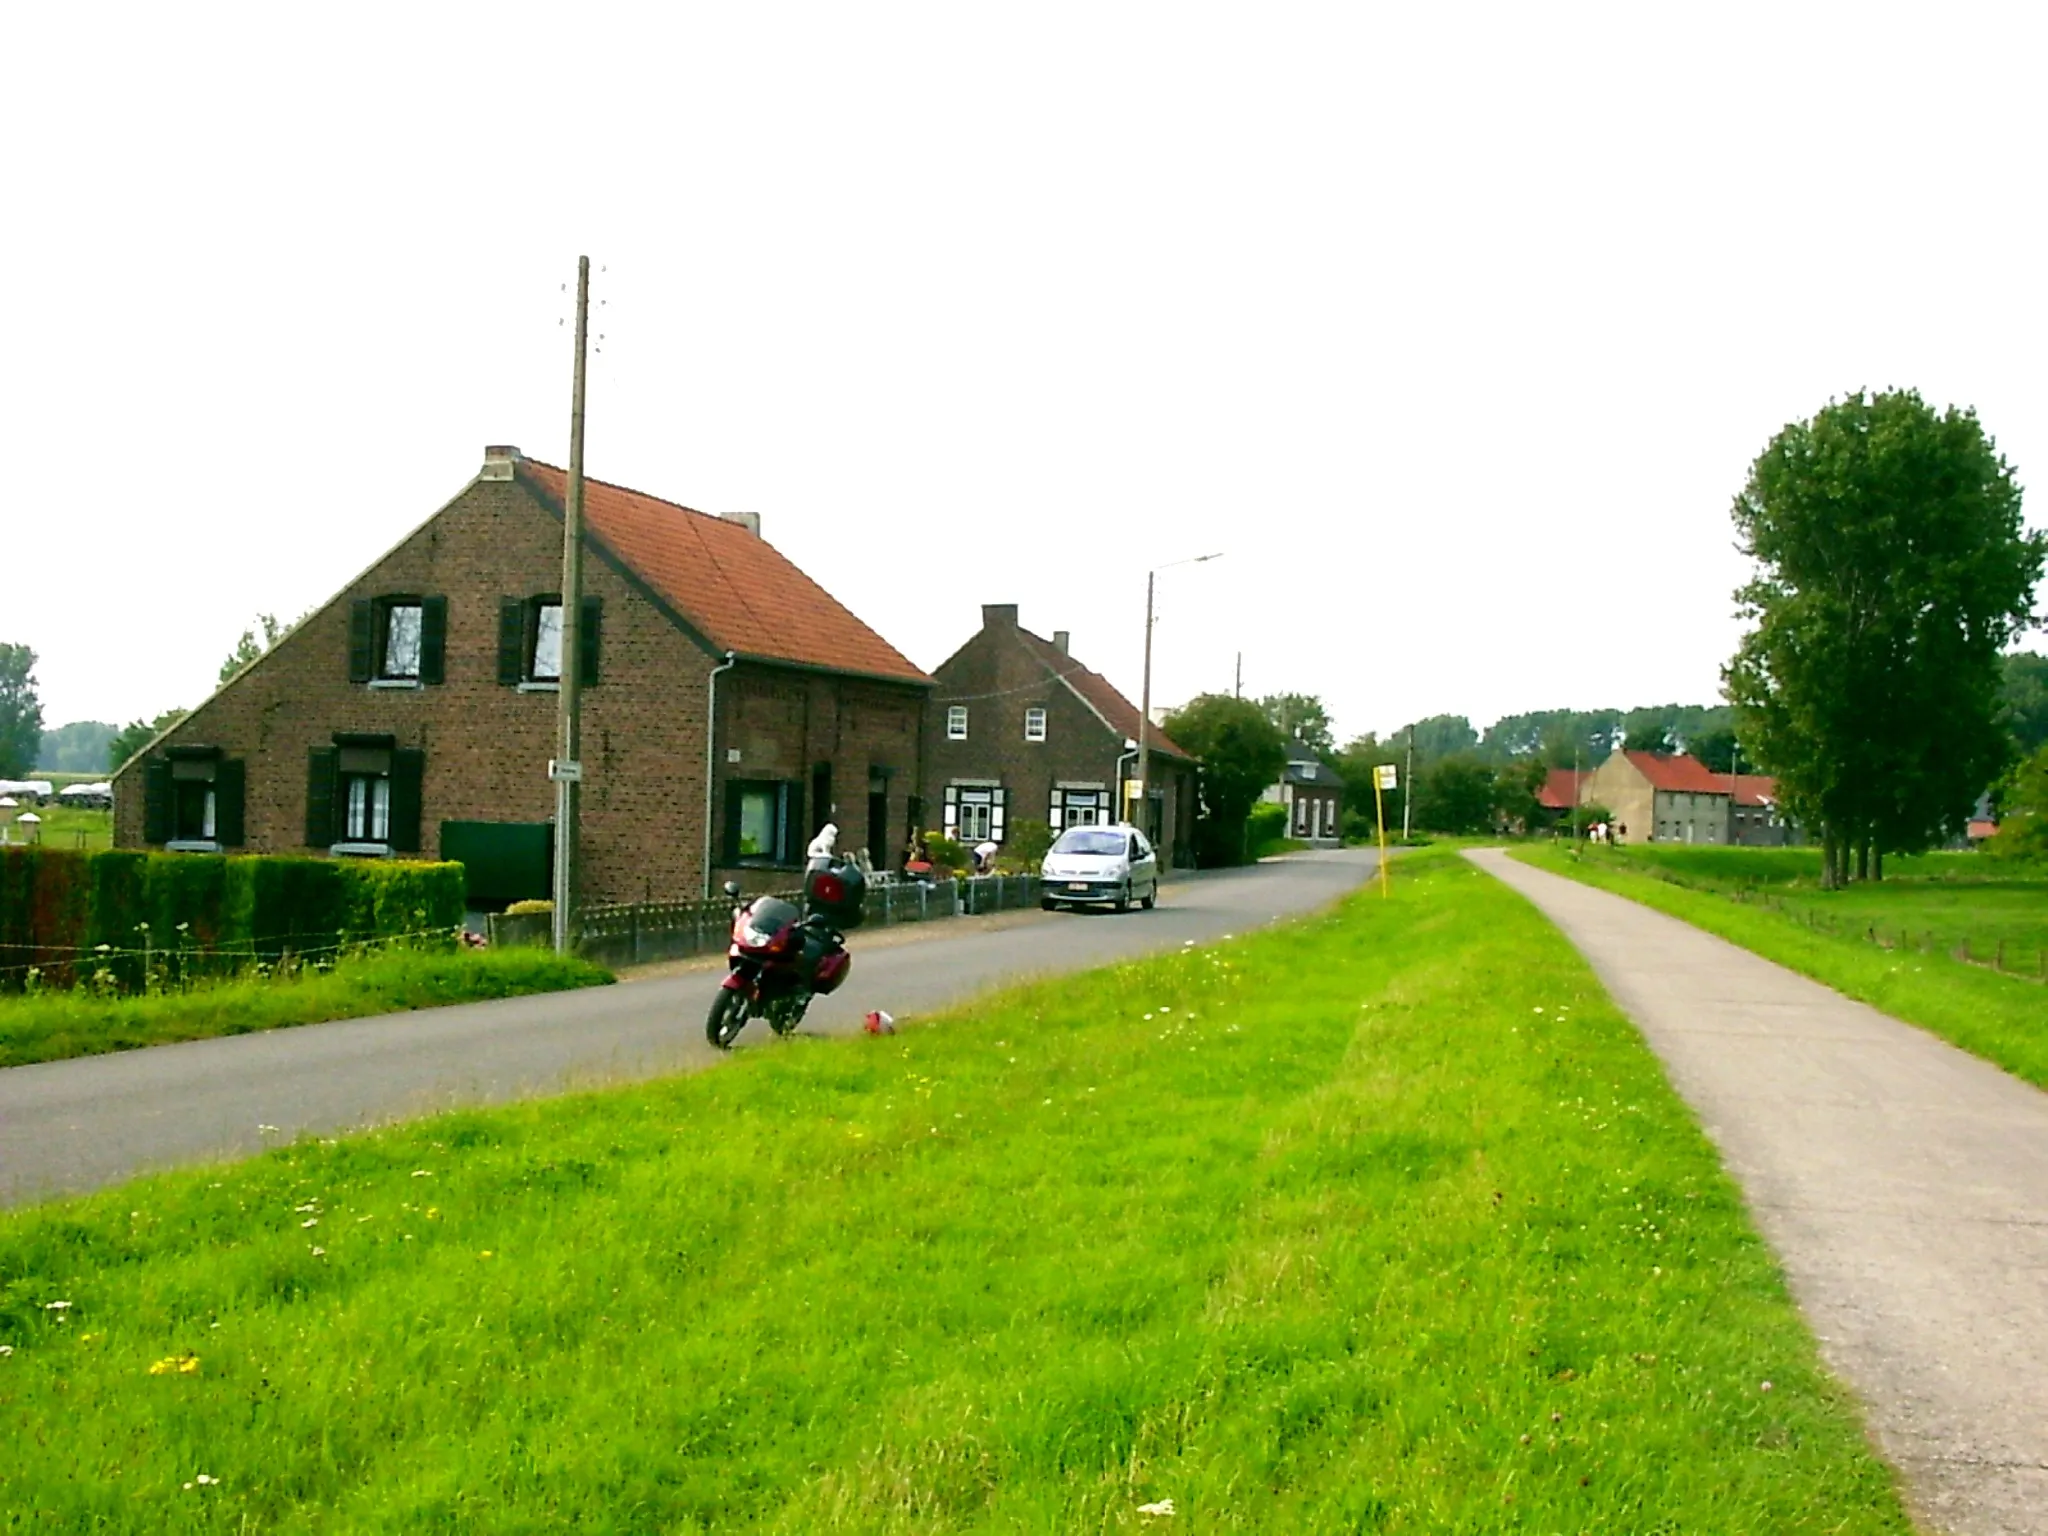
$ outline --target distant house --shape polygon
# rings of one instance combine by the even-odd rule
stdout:
[[[1775,780],[1767,776],[1718,774],[1688,755],[1619,750],[1579,782],[1576,803],[1604,805],[1612,815],[1616,841],[1779,846],[1798,841],[1797,829],[1784,818],[1777,804]]]
[[[1140,811],[1127,789],[1135,781],[1139,711],[1112,684],[1071,656],[1068,631],[1056,631],[1050,641],[1020,626],[1016,604],[984,604],[982,627],[939,667],[925,727],[923,800],[929,825],[965,843],[1007,842],[1018,819],[1044,820],[1057,832],[1067,827],[1130,820],[1141,825],[1171,865],[1192,865],[1196,761],[1156,726],[1149,731],[1150,779]]]
[[[494,446],[473,479],[411,534],[119,770],[114,779],[116,845],[208,853],[235,850],[356,857],[455,857],[469,866],[472,901],[485,906],[548,893],[563,612],[559,593],[565,472]],[[796,870],[816,826],[837,820],[843,849],[870,848],[885,861],[917,814],[922,711],[932,680],[765,541],[755,513],[713,516],[595,479],[586,482],[579,892],[593,902],[704,894],[719,877]]]
[[[1341,847],[1343,778],[1312,749],[1295,739],[1287,745],[1287,759],[1279,782],[1267,789],[1261,797],[1265,802],[1285,805],[1288,809],[1288,835],[1317,847]]]
[[[1538,804],[1555,819],[1561,819],[1582,802],[1580,796],[1580,785],[1590,775],[1584,771],[1569,769],[1549,769],[1537,795]]]

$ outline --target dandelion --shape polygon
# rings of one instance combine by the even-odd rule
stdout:
[[[1773,1382],[1766,1380],[1760,1384],[1760,1391],[1767,1394],[1773,1390]]]
[[[175,1374],[198,1374],[200,1366],[199,1358],[195,1353],[186,1352],[181,1354],[163,1358],[152,1364],[148,1369],[148,1374],[155,1376]]]
[[[494,1256],[493,1250],[484,1250],[479,1253],[480,1260],[491,1260]]]

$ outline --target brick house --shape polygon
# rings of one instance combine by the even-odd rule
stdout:
[[[1287,743],[1287,759],[1280,780],[1260,796],[1267,803],[1280,803],[1288,808],[1288,836],[1318,847],[1341,847],[1343,778],[1312,749],[1295,739]]]
[[[1068,631],[1047,640],[1019,626],[1017,605],[984,605],[982,628],[938,667],[924,738],[924,800],[931,826],[971,845],[987,840],[1004,843],[1015,820],[1045,820],[1056,832],[1070,826],[1125,820],[1126,785],[1134,779],[1139,712],[1111,683],[1070,656]],[[1147,831],[1169,865],[1192,865],[1196,764],[1156,726],[1150,731],[1151,774]]]
[[[1581,780],[1578,803],[1605,806],[1613,816],[1614,836],[1620,841],[1740,844],[1750,846],[1781,846],[1800,841],[1797,829],[1778,812],[1775,779],[1757,775],[1717,774],[1689,755],[1619,750]]]
[[[479,906],[547,893],[561,643],[560,574],[565,473],[506,448],[487,448],[482,470],[457,496],[114,776],[117,846],[464,859]],[[761,538],[756,514],[709,515],[591,479],[585,497],[580,895],[591,902],[697,895],[725,876],[797,867],[811,832],[828,817],[840,823],[842,848],[894,848],[917,813],[922,712],[932,681]]]

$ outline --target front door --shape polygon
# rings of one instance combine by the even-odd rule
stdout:
[[[896,867],[895,851],[889,842],[887,826],[887,780],[878,777],[871,778],[868,797],[868,847],[870,860],[878,869],[891,869]]]

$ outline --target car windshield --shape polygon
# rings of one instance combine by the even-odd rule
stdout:
[[[1124,834],[1109,830],[1090,828],[1077,828],[1065,832],[1051,850],[1054,854],[1121,855],[1125,852],[1126,843]]]

